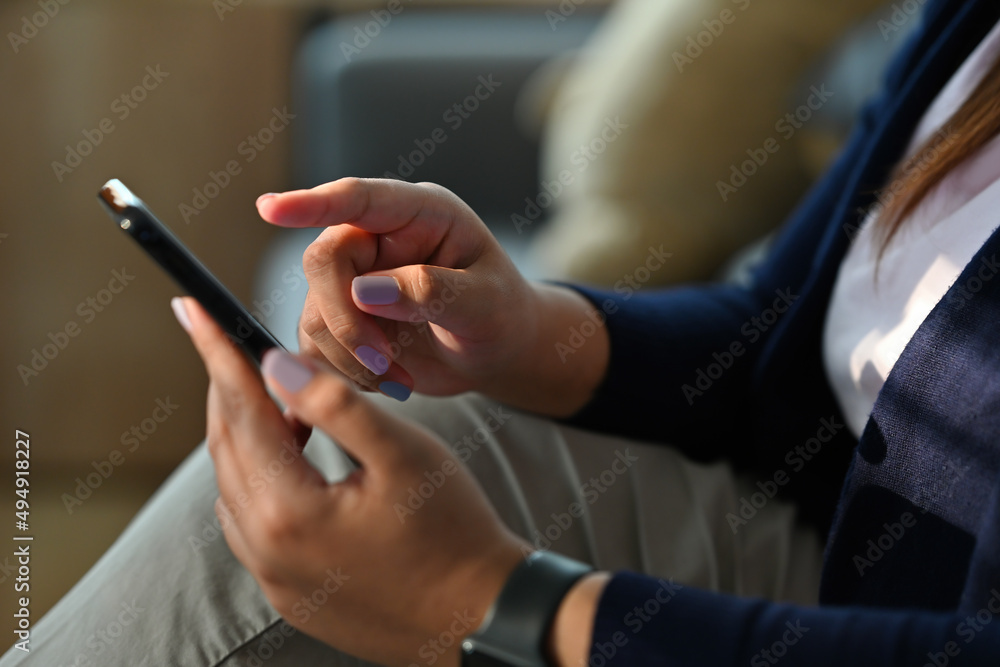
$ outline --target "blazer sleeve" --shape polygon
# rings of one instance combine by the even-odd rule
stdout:
[[[668,442],[700,457],[727,456],[726,445],[742,441],[741,432],[753,419],[750,395],[755,366],[774,328],[765,323],[800,296],[800,289],[812,274],[818,251],[831,224],[831,216],[873,141],[873,134],[911,68],[917,39],[910,39],[888,71],[881,92],[867,103],[838,159],[793,212],[749,286],[704,285],[653,290],[604,290],[572,285],[605,315],[611,346],[609,367],[591,402],[565,422],[582,428],[651,441]],[[706,379],[701,373],[714,363],[726,371]],[[577,352],[563,347],[567,364]]]
[[[602,595],[595,622],[589,665],[641,667],[668,665],[672,667],[766,667],[777,664],[787,667],[892,667],[1000,665],[1000,621],[1000,591],[994,590],[979,612],[968,617],[946,613],[858,608],[806,607],[722,595],[622,571],[613,577]]]

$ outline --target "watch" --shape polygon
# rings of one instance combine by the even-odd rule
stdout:
[[[462,643],[463,667],[547,667],[550,663],[546,656],[546,643],[550,629],[562,600],[577,581],[594,570],[593,566],[547,551],[534,551],[514,569],[479,629]]]

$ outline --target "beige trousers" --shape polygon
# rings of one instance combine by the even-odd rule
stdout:
[[[809,604],[816,602],[822,549],[814,531],[797,524],[794,508],[772,500],[735,533],[726,515],[738,512],[739,500],[754,493],[756,480],[737,478],[726,464],[696,465],[668,447],[591,434],[513,410],[479,396],[469,395],[445,400],[416,396],[402,405],[377,397],[379,401],[437,432],[474,473],[506,524],[539,547],[556,551],[609,570],[627,569],[717,591]],[[30,653],[12,650],[0,659],[0,667],[96,667],[260,667],[366,665],[298,632],[283,622],[227,547],[212,507],[218,494],[210,458],[202,445],[183,463],[88,574],[34,627]],[[313,437],[306,454],[332,480],[346,473],[344,459],[323,437]],[[413,655],[412,667],[431,665],[430,654]],[[411,502],[419,506],[419,492]]]

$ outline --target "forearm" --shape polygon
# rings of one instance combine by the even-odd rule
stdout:
[[[546,284],[534,284],[525,321],[525,346],[512,364],[483,388],[483,393],[514,407],[553,417],[567,417],[574,414],[590,401],[606,372],[610,356],[610,343],[605,324],[606,314],[597,309],[584,297],[572,289]]]

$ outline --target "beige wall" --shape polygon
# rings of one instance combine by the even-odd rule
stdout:
[[[204,436],[205,373],[167,304],[178,289],[109,221],[94,197],[106,179],[117,176],[130,184],[240,297],[249,297],[254,264],[273,232],[257,217],[253,204],[258,194],[288,187],[289,141],[285,131],[250,164],[238,151],[239,144],[268,123],[273,109],[289,105],[288,74],[300,18],[297,10],[246,5],[220,21],[208,2],[179,5],[138,2],[94,5],[81,0],[67,5],[15,53],[6,36],[0,48],[0,235],[0,279],[2,286],[0,410],[3,438],[0,448],[0,564],[11,553],[14,429],[31,433],[31,533],[36,537],[32,567],[32,610],[37,620],[97,558],[168,471]],[[243,170],[202,214],[185,225],[177,209],[210,175],[235,158]],[[122,451],[125,461],[71,516],[59,498],[116,450]],[[116,128],[60,183],[50,163],[65,160],[65,144],[77,144],[106,117]],[[79,333],[26,387],[16,369],[69,323],[79,326]],[[132,453],[120,444],[122,433],[153,415],[156,399],[169,399],[181,407]],[[107,286],[113,271],[124,268],[136,278],[101,313],[78,311],[78,305]],[[127,116],[114,99],[142,82],[148,65],[170,74]],[[21,28],[22,15],[39,10],[34,1],[0,3],[0,35]],[[11,643],[12,581],[0,581],[0,652]]]
[[[96,203],[95,192],[111,176],[129,183],[238,294],[247,297],[255,260],[272,232],[256,215],[252,204],[257,194],[287,186],[288,132],[284,132],[250,165],[238,152],[238,144],[267,124],[273,109],[288,106],[287,70],[295,32],[294,18],[288,11],[245,8],[221,23],[210,8],[152,8],[136,4],[115,11],[70,4],[14,56],[6,52],[0,83],[5,99],[0,109],[3,155],[0,195],[0,260],[6,308],[3,354],[3,422],[33,432],[35,465],[71,464],[105,456],[118,445],[121,433],[150,414],[156,398],[187,396],[203,384],[203,373],[169,311],[167,300],[178,290],[117,230]],[[133,458],[135,463],[172,463],[198,437],[201,406],[187,404]],[[185,224],[177,208],[216,171],[235,158],[243,170],[202,214]],[[15,366],[31,364],[32,351],[50,343],[49,336],[75,321],[81,332],[26,386]],[[72,173],[55,175],[52,161],[65,161],[66,145],[85,141],[84,131],[94,132],[106,118],[114,127]],[[100,314],[78,305],[107,286],[113,271],[124,268],[136,278]],[[168,74],[134,110],[114,100],[148,78],[146,66]],[[0,27],[18,24],[17,2],[0,10]]]

